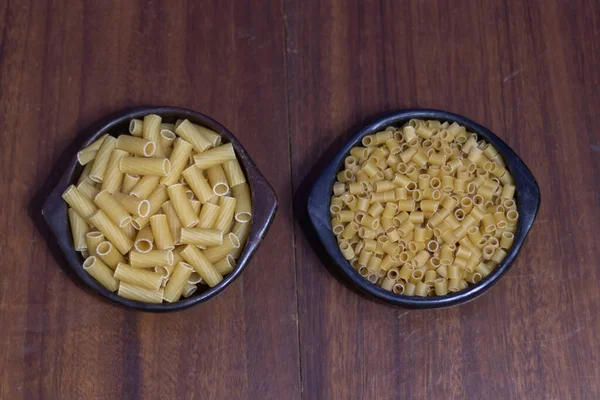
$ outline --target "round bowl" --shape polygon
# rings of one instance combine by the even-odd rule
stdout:
[[[525,164],[509,146],[488,129],[460,115],[438,110],[414,109],[391,113],[378,119],[355,134],[338,152],[316,181],[309,195],[307,207],[310,220],[322,245],[333,261],[333,265],[352,286],[369,297],[393,306],[415,309],[426,309],[447,307],[465,303],[481,295],[491,288],[508,271],[520,250],[537,214],[540,204],[540,192],[537,182]],[[329,209],[333,186],[337,174],[343,167],[344,159],[352,147],[360,145],[363,137],[381,130],[390,125],[398,126],[413,118],[455,122],[474,132],[496,147],[504,159],[507,168],[514,178],[516,189],[516,197],[519,214],[518,226],[513,245],[500,265],[488,276],[479,283],[459,292],[439,297],[410,297],[387,291],[371,283],[362,277],[343,257],[332,230]]]
[[[83,139],[77,149],[83,148],[90,144],[105,133],[116,135],[128,132],[129,121],[134,118],[141,118],[148,114],[156,114],[162,117],[165,122],[173,122],[177,119],[187,119],[194,123],[207,127],[222,135],[225,142],[231,142],[242,167],[246,175],[251,192],[253,217],[249,238],[233,272],[228,275],[217,285],[211,288],[200,285],[197,292],[192,296],[173,303],[152,304],[126,299],[106,289],[82,268],[84,259],[73,247],[67,213],[67,206],[61,196],[68,186],[75,182],[84,168],[77,162],[76,151],[72,154],[69,165],[57,184],[47,198],[43,206],[42,215],[50,227],[70,267],[86,286],[93,291],[115,303],[126,307],[144,311],[160,312],[180,310],[205,301],[219,294],[241,274],[263,239],[271,224],[277,208],[277,200],[274,190],[259,171],[244,148],[227,128],[204,114],[185,109],[172,107],[140,107],[131,110],[127,110],[104,118],[82,133]]]

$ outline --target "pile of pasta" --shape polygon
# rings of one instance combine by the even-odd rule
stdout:
[[[344,168],[337,176],[330,205],[331,225],[342,254],[362,277],[388,291],[407,296],[442,296],[463,290],[485,278],[502,262],[513,242],[518,220],[514,182],[498,150],[457,123],[412,119],[400,128],[390,127],[362,139],[362,147],[353,147],[344,162]]]
[[[75,250],[80,251],[84,258],[83,268],[104,287],[124,298],[150,303],[175,302],[196,292],[199,284],[214,287],[233,271],[249,235],[252,213],[250,190],[231,143],[222,144],[218,133],[185,120],[179,120],[174,124],[164,123],[159,115],[147,115],[142,119],[132,119],[128,133],[116,137],[106,134],[78,153],[78,162],[85,166],[76,184],[69,187],[62,196],[69,206],[68,212]]]

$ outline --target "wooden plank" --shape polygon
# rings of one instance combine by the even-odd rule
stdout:
[[[600,328],[599,258],[595,249],[600,230],[599,161],[600,138],[594,122],[599,96],[600,12],[594,1],[451,1],[287,1],[285,7],[287,26],[288,74],[292,160],[296,210],[304,208],[305,195],[318,171],[310,171],[339,147],[356,129],[378,113],[411,107],[438,108],[462,114],[492,129],[520,154],[537,178],[542,191],[542,207],[522,253],[511,270],[488,294],[469,304],[447,310],[411,311],[390,308],[369,301],[344,287],[326,270],[327,260],[316,255],[299,212],[295,229],[303,390],[305,399],[470,398],[572,398],[591,399],[600,397],[600,349],[594,333]]]
[[[293,235],[286,106],[283,16],[281,4],[244,1],[207,4],[183,0],[165,2],[75,1],[0,2],[0,114],[0,184],[0,249],[2,256],[0,294],[0,399],[60,398],[122,398],[126,399],[175,398],[293,399],[300,397]],[[27,206],[40,189],[63,172],[52,168],[80,131],[102,116],[127,107],[146,104],[183,106],[208,114],[232,129],[279,194],[280,211],[265,241],[241,278],[216,299],[183,312],[162,315],[146,314],[118,308],[79,288],[59,267],[45,243],[50,231],[40,222],[39,201]],[[28,212],[42,230],[41,234],[35,227]]]

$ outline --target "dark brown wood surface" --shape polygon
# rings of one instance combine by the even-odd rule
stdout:
[[[184,1],[0,1],[0,311],[0,399],[166,399],[177,398],[240,399],[400,399],[408,398],[495,399],[600,399],[600,292],[597,285],[600,278],[600,135],[596,123],[600,92],[600,4],[595,0],[481,1],[373,1],[307,0],[211,2]],[[182,312],[159,315],[135,312],[113,306],[79,287],[62,268],[53,240],[38,214],[43,191],[61,172],[60,161],[78,134],[98,118],[126,107],[151,104],[187,107],[212,116],[234,131],[278,193],[280,209],[268,236],[242,277],[216,299]],[[447,310],[409,311],[376,304],[350,290],[328,272],[327,262],[304,228],[303,201],[319,166],[355,129],[382,112],[415,107],[438,108],[462,114],[489,127],[517,151],[535,175],[542,191],[542,206],[528,240],[512,269],[488,294],[468,304]]]

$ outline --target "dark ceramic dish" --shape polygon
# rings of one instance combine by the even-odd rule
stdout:
[[[510,147],[488,129],[464,117],[444,111],[418,109],[396,112],[383,117],[359,131],[350,141],[343,146],[314,184],[308,199],[308,211],[311,222],[326,251],[342,274],[356,288],[366,295],[391,305],[407,308],[422,309],[449,307],[467,302],[481,295],[497,282],[510,267],[521,248],[536,216],[540,203],[540,192],[536,181],[529,169]],[[361,139],[366,135],[372,134],[391,125],[400,126],[412,118],[456,122],[466,127],[470,131],[474,132],[496,147],[503,157],[508,169],[514,178],[516,189],[516,197],[519,216],[518,227],[513,244],[502,263],[487,277],[477,284],[457,293],[439,297],[408,297],[384,290],[363,278],[343,257],[339,249],[331,227],[329,208],[333,185],[337,174],[342,168],[344,160],[352,147],[361,145]]]
[[[42,212],[43,216],[53,232],[70,266],[79,278],[95,292],[120,305],[140,310],[158,312],[180,310],[207,300],[220,293],[240,275],[266,234],[274,217],[277,207],[277,200],[273,189],[256,167],[245,150],[228,129],[209,117],[191,110],[169,107],[142,107],[112,116],[99,128],[86,133],[87,137],[81,148],[85,147],[106,132],[116,135],[128,132],[129,121],[134,118],[141,118],[148,114],[156,114],[161,116],[165,122],[173,122],[177,119],[188,119],[192,122],[205,126],[221,134],[226,142],[231,142],[246,174],[251,191],[253,214],[251,230],[248,241],[239,259],[235,270],[214,287],[210,288],[200,285],[198,291],[190,297],[174,303],[151,304],[125,299],[109,291],[102,286],[82,268],[83,259],[79,252],[74,251],[67,215],[67,207],[61,196],[68,186],[76,181],[84,168],[77,163],[76,153],[73,153],[71,162],[57,185],[46,199]]]

